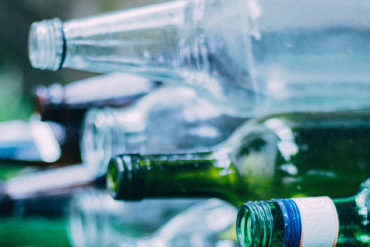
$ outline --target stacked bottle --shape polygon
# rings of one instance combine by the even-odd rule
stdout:
[[[176,0],[170,2],[63,22],[58,18],[32,24],[29,39],[29,55],[31,63],[36,68],[56,70],[64,67],[99,72],[128,72],[156,81],[175,83],[193,88],[167,87],[150,94],[131,107],[118,110],[90,110],[85,119],[81,146],[83,161],[95,169],[94,175],[106,173],[106,185],[111,195],[118,200],[138,200],[151,198],[202,197],[216,197],[227,201],[237,208],[242,204],[237,221],[237,235],[240,246],[369,246],[369,222],[368,181],[360,193],[350,198],[333,200],[328,197],[352,196],[370,175],[370,155],[368,151],[370,131],[370,123],[369,42],[368,30],[370,4],[363,1],[329,1],[324,4],[320,1],[283,1],[278,3],[270,0]],[[175,218],[173,222],[157,231],[151,238],[140,239],[125,238],[125,244],[118,239],[113,244],[136,246],[152,245],[197,246],[192,240],[192,232],[202,228],[189,229],[188,225]],[[83,245],[96,243],[83,234],[94,235],[98,228],[90,223],[91,228],[82,229],[80,241]],[[249,201],[299,196],[321,196],[316,198],[292,199],[279,199],[257,202]],[[172,239],[174,231],[179,231],[181,226],[187,241]],[[190,210],[183,213],[188,220],[198,215]],[[252,118],[233,131],[246,117]],[[198,97],[210,100],[216,107]],[[222,113],[234,114],[234,119]],[[207,241],[198,246],[207,246]]]
[[[110,72],[117,71],[139,74],[157,81],[180,83],[195,88],[202,96],[210,99],[222,109],[238,115],[251,116],[262,112],[301,111],[326,111],[369,107],[369,85],[368,81],[370,68],[367,24],[370,20],[366,10],[370,10],[370,5],[365,1],[331,0],[324,4],[320,1],[309,2],[287,0],[279,3],[269,0],[233,0],[229,1],[217,0],[177,0],[164,3],[63,22],[59,19],[55,19],[34,23],[31,28],[29,39],[29,55],[32,65],[37,68],[56,70],[64,67],[99,72]]]
[[[350,195],[356,192],[360,183],[367,179],[370,173],[370,154],[367,149],[370,132],[370,112],[318,113],[284,114],[270,116],[246,122],[234,132],[230,138],[210,151],[203,152],[150,155],[128,154],[117,156],[110,161],[107,176],[107,185],[109,190],[114,198],[129,200],[162,197],[186,197],[203,196],[217,197],[227,200],[238,207],[247,200],[274,197],[289,197],[303,195],[315,196],[319,195],[340,196]]]
[[[117,109],[110,108],[100,109],[91,109],[85,117],[82,134],[81,144],[82,158],[85,164],[102,174],[106,172],[108,162],[112,156],[124,153],[150,153],[173,152],[181,150],[198,149],[203,149],[221,142],[227,138],[246,118],[232,117],[224,114],[213,105],[197,96],[194,91],[189,88],[177,86],[167,86],[156,90],[140,99],[133,106]]]

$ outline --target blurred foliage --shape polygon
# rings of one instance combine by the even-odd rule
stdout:
[[[32,112],[32,105],[31,98],[32,92],[36,85],[40,84],[45,85],[49,85],[53,83],[66,83],[85,78],[93,75],[92,73],[63,69],[56,72],[39,70],[32,68],[28,60],[27,47],[28,30],[32,22],[58,17],[64,20],[92,15],[102,12],[117,10],[139,6],[162,1],[158,0],[112,0],[108,1],[100,0],[66,0],[62,1],[56,0],[0,0],[0,121],[11,119],[24,119],[30,116]]]

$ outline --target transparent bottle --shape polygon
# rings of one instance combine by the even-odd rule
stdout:
[[[6,197],[13,201],[18,200],[23,200],[54,197],[71,195],[77,189],[91,186],[98,187],[104,187],[104,177],[95,176],[97,175],[91,172],[89,168],[81,164],[71,166],[51,169],[34,171],[17,175],[6,180],[1,187],[2,191]]]
[[[142,77],[120,73],[114,73],[96,76],[89,78],[72,82],[65,85],[57,84],[53,84],[47,87],[40,85],[36,88],[34,95],[34,103],[36,112],[38,112],[42,121],[49,121],[65,123],[66,122],[77,122],[76,125],[81,123],[83,116],[89,108],[96,107],[103,107],[107,106],[118,107],[128,105],[144,95],[150,92],[160,84],[159,82],[153,82]]]
[[[238,213],[236,230],[240,247],[262,247],[285,246],[297,247],[302,246],[328,246],[365,247],[369,246],[370,240],[370,224],[369,220],[370,210],[370,179],[364,183],[363,188],[357,195],[346,198],[331,199],[328,197],[317,197],[282,199],[276,199],[265,201],[248,202],[242,205]]]
[[[142,77],[120,73],[109,74],[96,76],[86,79],[72,82],[65,85],[58,84],[54,84],[47,87],[43,86],[38,86],[34,95],[34,105],[40,121],[48,121],[57,137],[61,150],[61,158],[55,161],[59,164],[76,164],[81,162],[81,154],[79,145],[82,125],[82,122],[88,110],[92,107],[101,107],[105,106],[118,107],[124,107],[129,105],[133,102],[151,91],[160,85],[160,83],[151,81]],[[47,147],[43,149],[47,151],[51,148]]]
[[[235,114],[247,116],[264,112],[274,112],[306,110],[321,111],[355,109],[369,106],[370,86],[368,82],[370,67],[368,24],[370,5],[367,1],[343,0],[314,1],[292,0],[276,1],[268,0],[177,0],[164,3],[63,22],[59,19],[46,20],[32,24],[29,37],[29,55],[31,63],[36,68],[57,70],[63,67],[100,72],[121,71],[143,75],[155,80],[182,83],[195,88],[202,96],[210,98],[223,109]]]
[[[224,114],[217,108],[205,100],[198,97],[194,91],[189,88],[177,86],[159,88],[140,99],[136,104],[120,109],[93,109],[89,111],[84,120],[81,143],[81,152],[84,163],[99,173],[105,173],[108,162],[113,155],[136,152],[147,153],[175,152],[180,150],[201,149],[217,144],[225,140],[245,119],[233,117]]]
[[[96,246],[151,246],[155,247],[166,246],[181,247],[193,246],[195,247],[216,246],[217,239],[221,241],[218,235],[230,227],[234,225],[236,214],[235,208],[224,202],[214,199],[201,201],[197,200],[186,200],[182,199],[168,200],[163,201],[159,200],[147,200],[140,202],[120,202],[113,200],[106,192],[91,191],[82,195],[77,194],[72,202],[71,206],[69,222],[69,230],[72,241],[76,247],[89,246],[93,247]],[[235,238],[231,242],[236,244]],[[213,220],[217,217],[217,221]]]
[[[304,113],[272,115],[249,121],[237,129],[229,139],[213,148],[209,151],[165,154],[152,154],[148,155],[132,154],[125,154],[114,157],[109,163],[107,175],[107,187],[114,198],[124,200],[139,200],[145,198],[178,197],[216,197],[224,199],[239,207],[244,201],[272,197],[313,196],[327,195],[337,197],[351,195],[357,191],[358,187],[370,174],[370,155],[368,151],[370,131],[370,111],[364,112]]]
[[[28,121],[16,120],[6,121],[0,123],[0,160],[4,162],[21,162],[24,164],[33,164],[42,165],[65,161],[70,159],[62,155],[62,149],[61,144],[64,138],[64,132],[60,125],[50,122],[42,122],[36,119],[32,119]]]

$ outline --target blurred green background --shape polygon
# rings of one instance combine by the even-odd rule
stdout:
[[[28,60],[27,49],[28,30],[32,22],[58,17],[63,20],[67,20],[92,15],[103,12],[141,6],[149,3],[162,2],[161,0],[111,0],[107,1],[101,0],[66,0],[62,1],[56,0],[0,0],[0,121],[15,119],[25,119],[29,117],[33,111],[31,96],[36,85],[49,85],[55,83],[60,83],[64,84],[76,80],[85,78],[93,75],[92,73],[63,69],[57,72],[49,71],[44,71],[32,68]]]

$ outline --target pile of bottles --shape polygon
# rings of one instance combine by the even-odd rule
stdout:
[[[0,124],[0,159],[36,167],[32,169],[10,169],[11,177],[3,181],[0,192],[0,246],[76,246],[233,247],[370,246],[370,16],[370,2],[349,0],[276,1],[268,0],[174,0],[168,2],[61,22],[58,18],[32,23],[29,35],[29,57],[33,68],[53,70],[68,68],[101,73],[102,75],[63,85],[39,86],[34,94],[36,111],[29,121],[13,121]]]

